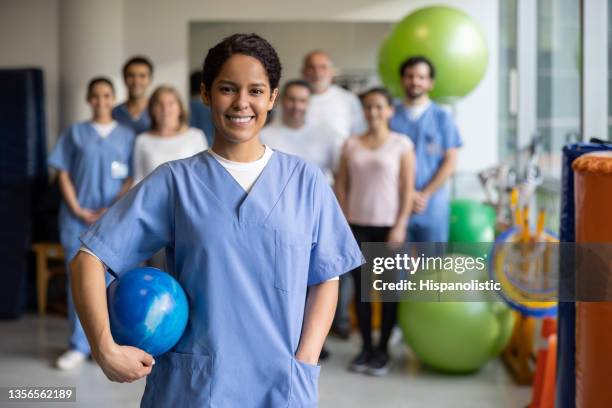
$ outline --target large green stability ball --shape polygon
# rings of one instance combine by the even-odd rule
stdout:
[[[397,96],[402,96],[403,92],[400,83],[399,67],[409,56],[423,55],[429,58],[436,68],[436,82],[430,97],[440,102],[450,103],[468,94],[477,86],[484,76],[487,67],[488,53],[484,35],[477,23],[465,13],[454,8],[442,6],[435,6],[417,10],[406,17],[395,26],[387,41],[383,43],[379,51],[379,72],[384,84]]]
[[[496,216],[495,211],[491,206],[472,200],[463,200],[455,200],[451,201],[449,235],[449,242],[462,242],[469,243],[494,242],[495,238],[495,228]]]
[[[443,372],[457,374],[474,372],[492,358],[500,354],[511,337],[514,324],[514,315],[506,305],[500,302],[403,302],[399,304],[398,321],[404,335],[405,340],[420,361],[432,368]]]

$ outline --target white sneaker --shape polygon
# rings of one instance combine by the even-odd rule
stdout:
[[[83,363],[86,359],[87,355],[79,351],[75,350],[67,350],[57,359],[56,363],[56,367],[61,370],[65,371],[74,369]]]

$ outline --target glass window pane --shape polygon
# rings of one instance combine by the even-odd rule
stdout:
[[[580,139],[581,123],[581,13],[579,0],[539,0],[537,4],[537,33],[537,130],[543,141],[543,154],[540,162],[544,176],[560,178],[561,148],[567,141]]]
[[[499,157],[504,164],[516,165],[517,144],[518,140],[517,135],[517,82],[518,78],[517,65],[517,0],[505,0],[500,2],[499,22],[500,26],[499,44],[500,48],[499,61],[499,125],[500,129],[499,140]]]

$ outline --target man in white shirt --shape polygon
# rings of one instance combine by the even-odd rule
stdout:
[[[285,84],[281,93],[281,120],[264,128],[261,132],[261,139],[263,143],[276,150],[291,154],[296,155],[320,167],[331,182],[337,161],[338,147],[337,142],[341,137],[334,129],[327,127],[306,122],[306,116],[312,91],[308,82],[301,80],[292,80]]]
[[[343,142],[347,137],[365,132],[367,127],[361,104],[357,96],[346,90],[332,83],[335,71],[332,61],[328,54],[320,50],[308,52],[303,61],[302,76],[311,85],[313,93],[311,96],[305,123],[326,126],[335,129],[339,138],[333,141],[337,148],[337,158]],[[343,338],[348,338],[350,331],[350,323],[348,311],[353,294],[352,280],[347,274],[340,277],[340,290],[337,309],[332,332]]]
[[[341,139],[339,146],[345,138],[358,133],[364,132],[367,128],[361,104],[357,96],[346,90],[332,83],[335,73],[335,69],[329,55],[322,51],[316,50],[307,54],[303,61],[302,76],[311,85],[312,93],[306,119],[306,123],[320,124],[328,126],[336,130]]]

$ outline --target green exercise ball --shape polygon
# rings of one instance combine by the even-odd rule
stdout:
[[[395,26],[388,39],[382,45],[379,51],[379,72],[384,84],[397,96],[403,96],[400,80],[399,67],[409,56],[423,55],[430,59],[436,68],[436,82],[430,96],[435,100],[445,103],[450,103],[468,94],[477,86],[484,76],[488,61],[488,53],[484,34],[476,22],[464,12],[454,8],[443,6],[433,6],[417,10],[406,17]]]
[[[494,242],[495,238],[495,228],[496,216],[495,211],[491,206],[472,200],[453,200],[451,203],[451,209],[449,235],[449,242],[464,242],[469,243],[490,242]]]
[[[399,304],[398,321],[404,335],[404,339],[420,361],[432,368],[447,373],[468,373],[476,371],[492,358],[498,356],[505,347],[511,336],[514,325],[514,314],[504,303],[498,302],[403,302]]]
[[[395,73],[399,68],[391,65],[389,42],[387,37],[383,42],[378,53],[378,69],[383,82],[389,91],[395,96],[401,97],[404,93],[399,80],[395,80]]]
[[[460,253],[477,257],[487,257],[491,250],[495,237],[495,230],[496,216],[495,211],[491,206],[472,200],[453,200],[451,203],[450,215],[449,238],[449,251],[456,253]]]

